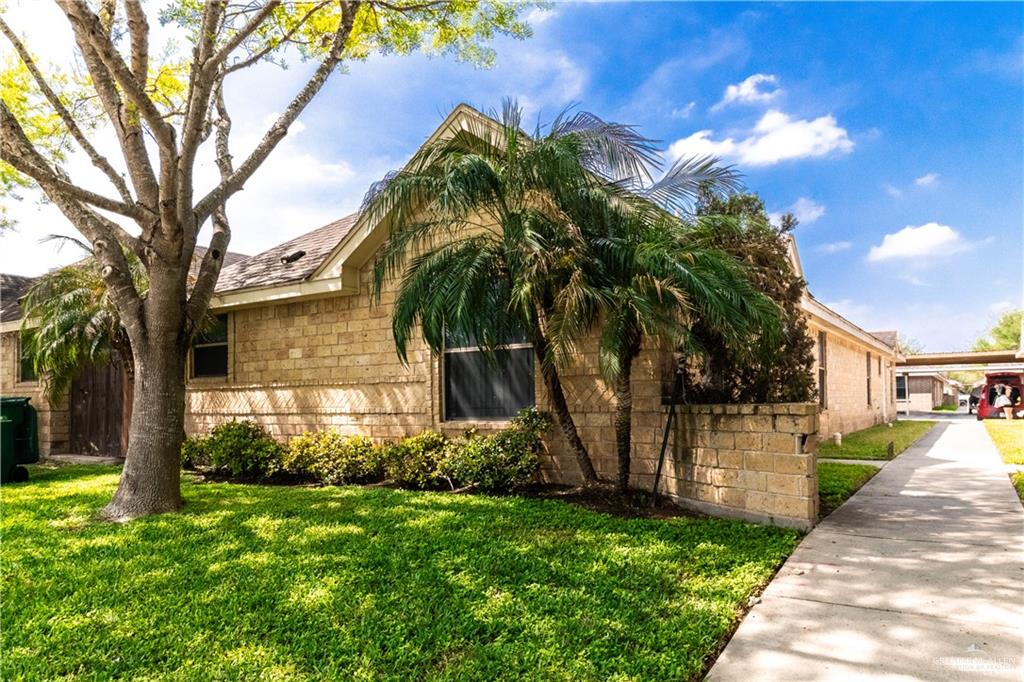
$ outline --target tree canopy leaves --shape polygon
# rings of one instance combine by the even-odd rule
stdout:
[[[973,350],[980,351],[1017,349],[1021,347],[1021,328],[1024,321],[1024,310],[1017,309],[1004,312],[985,334],[977,339],[973,345]]]

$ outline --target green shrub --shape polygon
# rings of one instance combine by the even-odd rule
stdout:
[[[489,436],[482,436],[471,430],[461,438],[449,442],[438,472],[457,486],[472,485],[485,492],[509,492],[530,480],[536,472],[538,465],[538,456],[542,447],[541,435],[551,426],[551,419],[547,414],[531,409],[521,411],[509,427]]]
[[[443,479],[438,470],[448,441],[446,437],[441,434],[428,430],[418,435],[405,438],[395,443],[388,444],[384,449],[384,467],[386,476],[404,486],[416,488],[426,488],[437,487]]]
[[[331,431],[305,432],[291,439],[282,461],[283,467],[291,473],[308,476],[328,485],[336,485],[353,482],[364,482],[381,478],[383,465],[381,449],[369,439],[361,436],[346,437]]]
[[[204,466],[209,464],[207,437],[203,436],[192,436],[186,438],[183,442],[181,448],[181,453],[182,467],[190,470],[200,466]]]
[[[216,471],[242,477],[250,477],[259,479],[271,476],[280,470],[283,449],[261,425],[249,420],[238,422],[234,421],[215,426],[204,440],[201,449],[207,458],[210,466]]]

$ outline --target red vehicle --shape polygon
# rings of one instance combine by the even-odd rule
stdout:
[[[1022,392],[1024,392],[1024,373],[1018,372],[998,372],[986,373],[986,381],[981,391],[977,408],[977,420],[992,418],[1003,418],[1004,414],[1003,408],[997,408],[992,406],[998,395],[997,387],[1004,386],[1009,387],[1011,400],[1014,406],[1015,414],[1024,410],[1024,402],[1022,402]]]

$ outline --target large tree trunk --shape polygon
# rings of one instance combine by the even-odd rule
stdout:
[[[585,485],[590,486],[599,481],[586,447],[579,435],[567,403],[557,370],[550,363],[544,362],[547,351],[547,341],[540,328],[534,328],[532,335],[532,339],[537,360],[541,368],[542,375],[556,421],[559,425],[566,440],[576,459]]]
[[[127,453],[118,488],[112,500],[103,511],[103,516],[109,520],[123,521],[147,515],[178,510],[183,504],[180,487],[180,454],[184,431],[185,364],[187,345],[185,341],[183,303],[174,283],[176,276],[173,270],[154,275],[146,306],[146,329],[143,335],[137,331],[133,336],[134,378],[132,408]]]
[[[614,391],[616,399],[616,409],[614,419],[618,466],[617,487],[620,493],[625,493],[629,487],[631,460],[631,430],[632,404],[631,379],[632,357],[622,361],[619,375],[616,380]]]

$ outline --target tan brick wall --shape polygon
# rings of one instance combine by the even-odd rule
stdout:
[[[678,422],[670,461],[666,462],[660,489],[684,504],[708,513],[807,529],[815,523],[818,514],[816,450],[818,424],[817,405],[796,403],[765,405],[701,405],[685,407]]]
[[[368,266],[362,274],[360,294],[240,309],[229,312],[228,377],[221,379],[190,379],[186,396],[186,431],[191,434],[204,433],[213,425],[231,419],[249,418],[260,422],[281,440],[306,430],[330,428],[346,434],[365,435],[378,440],[393,439],[431,428],[454,435],[472,426],[485,432],[506,425],[502,422],[442,421],[441,366],[418,337],[409,349],[407,367],[399,361],[391,330],[391,310],[395,291],[386,289],[379,305],[370,305]],[[565,393],[582,438],[587,443],[599,475],[612,478],[616,470],[612,395],[598,376],[596,343],[584,345],[576,363],[562,372]],[[634,365],[634,440],[640,450],[634,471],[653,470],[653,455],[645,451],[660,440],[664,417],[659,415],[661,396],[660,353],[646,349]],[[550,436],[550,456],[545,458],[542,469],[548,481],[578,482],[579,472],[557,427]],[[535,374],[535,393],[539,409],[550,409],[539,370]]]
[[[27,397],[31,399],[30,404],[36,408],[38,416],[40,455],[45,456],[51,453],[66,452],[69,440],[69,415],[66,397],[54,406],[43,396],[43,385],[39,382],[20,382],[20,344],[18,331],[0,334],[0,393],[5,397]]]
[[[892,356],[882,356],[870,347],[848,337],[826,329],[827,339],[826,393],[827,402],[820,414],[820,426],[822,437],[828,437],[837,432],[848,433],[896,419],[895,384],[895,368]],[[808,324],[808,332],[814,340],[815,370],[816,378],[819,361],[818,333],[823,329],[810,320]],[[871,397],[869,405],[867,387],[866,355],[871,352]]]
[[[382,441],[436,426],[432,384],[436,365],[423,343],[417,340],[409,350],[407,367],[398,358],[392,336],[390,315],[395,293],[384,291],[380,305],[370,305],[368,271],[363,273],[362,293],[233,310],[229,316],[228,377],[224,379],[190,379],[186,396],[186,432],[205,432],[211,425],[230,419],[252,418],[267,426],[275,436],[283,439],[306,430],[331,428],[347,434],[363,434]]]

